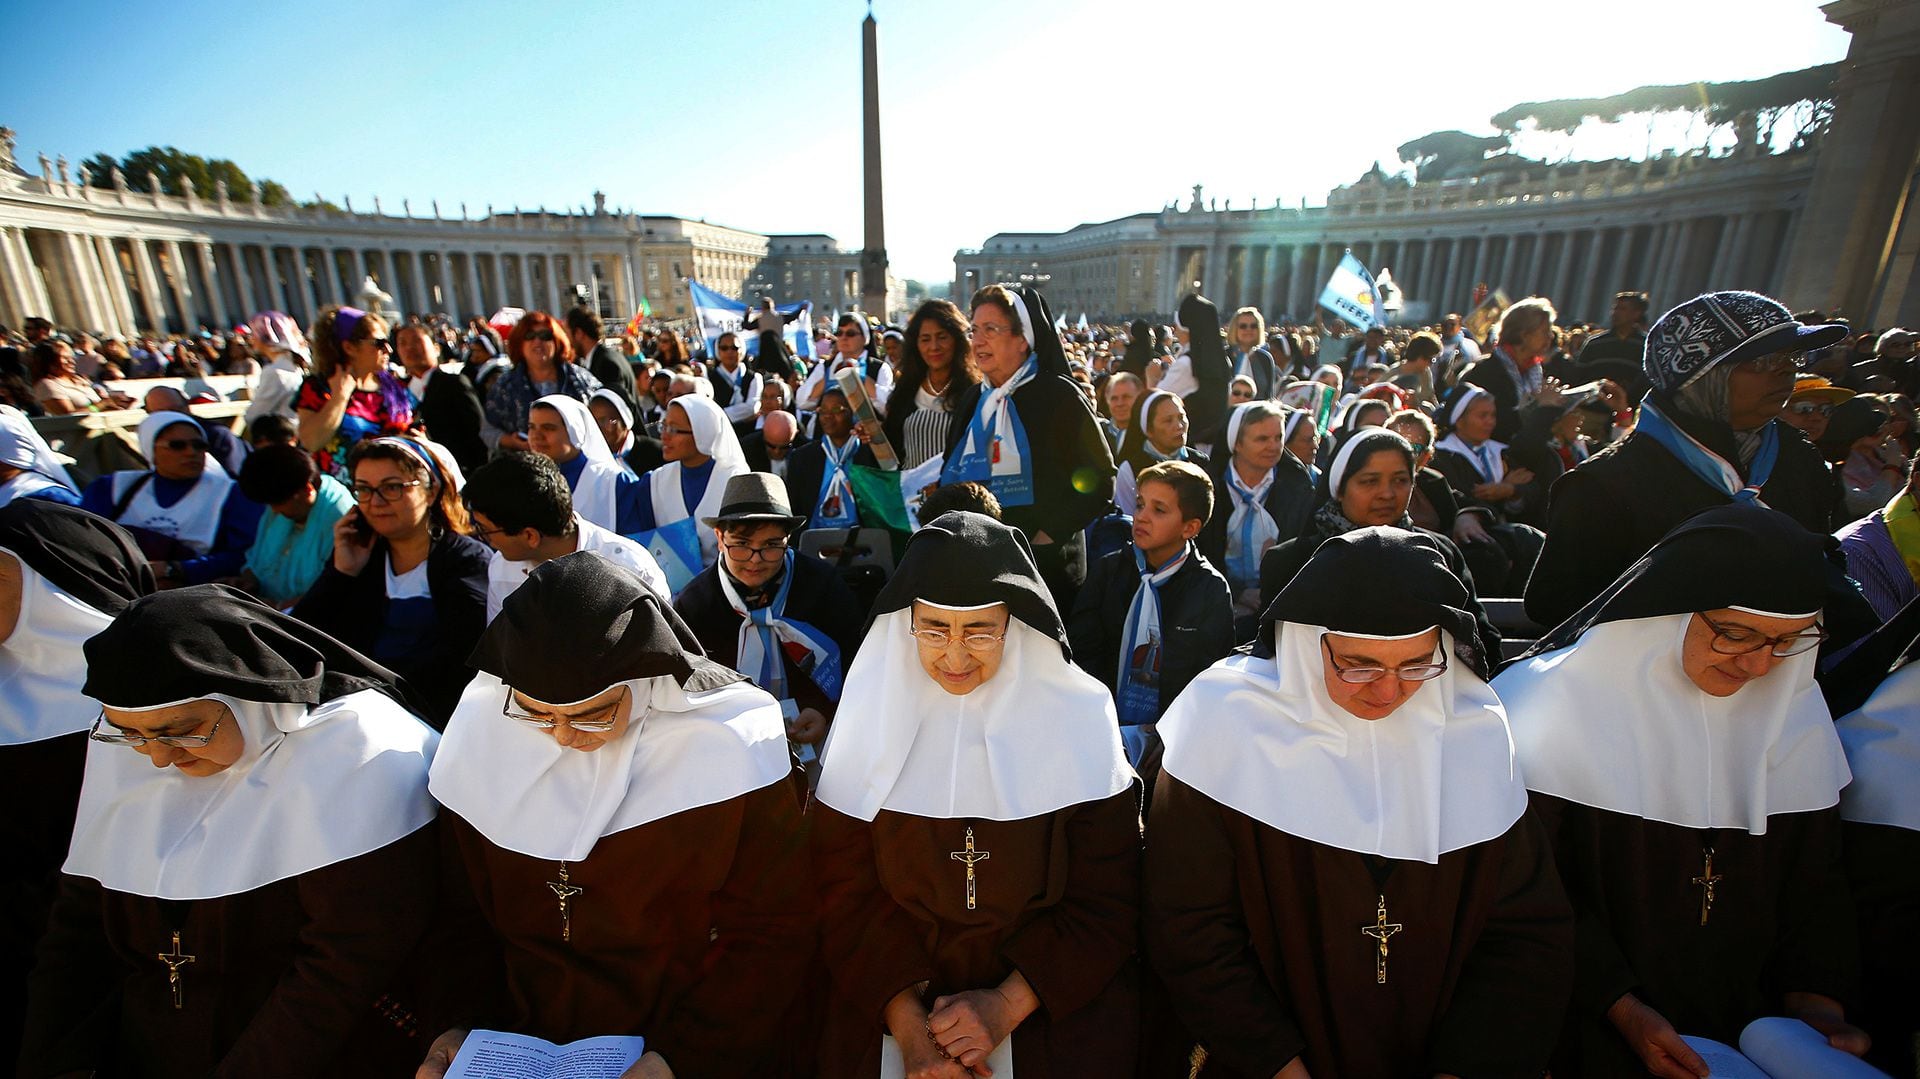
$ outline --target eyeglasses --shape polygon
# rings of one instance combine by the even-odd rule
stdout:
[[[1449,668],[1443,651],[1440,662],[1409,664],[1393,668],[1374,666],[1341,667],[1338,660],[1334,657],[1328,635],[1322,634],[1321,642],[1329,663],[1340,681],[1350,684],[1368,684],[1377,681],[1391,674],[1403,681],[1422,682],[1437,678]]]
[[[662,424],[659,429],[663,435],[673,435],[692,436],[695,432],[690,428],[667,424]]]
[[[861,331],[855,328],[847,328],[838,331],[835,335],[838,338],[863,338],[866,336]]]
[[[980,323],[974,325],[968,332],[969,337],[976,338],[1003,336],[1012,334],[1011,327],[992,324]]]
[[[602,709],[596,709],[585,716],[576,718],[562,717],[557,720],[512,710],[513,690],[509,685],[503,700],[502,713],[504,717],[537,729],[552,730],[562,723],[572,730],[584,733],[605,733],[614,729],[618,722],[616,718],[618,708],[626,699],[630,690],[623,684],[621,694]],[[603,719],[590,719],[586,716],[603,716]]]
[[[190,451],[204,452],[209,448],[209,444],[205,439],[175,439],[156,442],[156,446],[175,452]]]
[[[1775,356],[1765,356],[1743,361],[1738,366],[1755,373],[1764,374],[1778,374],[1798,370],[1797,357],[1789,355],[1777,355]]]
[[[957,639],[968,652],[978,653],[992,652],[1005,638],[1006,633],[975,633],[962,635],[957,638],[949,630],[939,627],[908,628],[908,633],[922,645],[940,651],[946,651]]]
[[[1790,404],[1788,411],[1800,416],[1825,415],[1831,414],[1832,405],[1805,402]]]
[[[360,343],[370,346],[378,351],[387,351],[393,347],[390,337],[380,336],[382,337],[369,337],[360,339]]]
[[[381,504],[390,504],[403,498],[409,488],[426,486],[424,480],[399,481],[395,480],[385,482],[376,486],[357,483],[352,485],[351,492],[356,502],[363,503],[376,500]]]
[[[1749,655],[1767,646],[1775,658],[1789,658],[1806,652],[1819,646],[1829,635],[1818,622],[1811,629],[1788,635],[1768,636],[1748,627],[1719,623],[1703,614],[1697,615],[1714,633],[1709,647],[1718,654],[1734,656]]]
[[[122,728],[114,726],[113,730],[122,733],[109,733],[102,728],[109,725],[103,708],[88,736],[92,740],[113,745],[137,747],[153,742],[176,748],[196,749],[207,747],[216,734],[229,711],[224,708],[206,735],[172,735],[149,737],[124,732]]]
[[[554,334],[549,330],[538,330],[527,335],[526,340],[552,343],[555,339]]]
[[[769,562],[777,562],[784,559],[789,547],[786,541],[758,546],[744,544],[722,543],[729,556],[737,561],[746,562],[758,561]]]
[[[734,345],[717,345],[717,351],[724,352],[735,352],[739,351],[738,346]]]

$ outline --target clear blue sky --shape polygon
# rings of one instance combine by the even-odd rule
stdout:
[[[600,188],[614,205],[773,232],[826,231],[850,248],[861,245],[859,24],[866,7],[857,0],[727,0],[564,3],[179,0],[175,2],[0,2],[0,37],[24,63],[0,107],[0,122],[19,132],[19,156],[121,154],[156,143],[233,161],[299,195],[417,207],[582,205]],[[1320,199],[1407,140],[1443,127],[1488,134],[1487,116],[1520,101],[1614,93],[1640,84],[1751,78],[1842,58],[1849,39],[1808,0],[1617,0],[1604,6],[1561,0],[1505,5],[1449,0],[1380,0],[1364,5],[1293,0],[1194,0],[1154,5],[1108,0],[879,0],[889,246],[897,274],[940,281],[951,277],[951,253],[1003,230],[1052,230],[1161,207],[1198,183],[1234,205]],[[1578,156],[1613,150],[1584,138]]]

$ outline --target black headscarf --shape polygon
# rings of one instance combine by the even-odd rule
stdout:
[[[1817,677],[1831,713],[1837,717],[1847,715],[1863,707],[1884,679],[1920,656],[1920,598],[1909,602],[1886,623],[1863,639],[1854,649]]]
[[[1674,528],[1592,601],[1542,638],[1522,656],[1522,660],[1572,645],[1589,629],[1602,623],[1739,607],[1778,614],[1803,614],[1824,609],[1836,588],[1851,588],[1826,553],[1836,543],[1830,536],[1811,532],[1783,513],[1740,501],[1702,511]]]
[[[1193,374],[1198,386],[1188,399],[1189,421],[1198,441],[1216,445],[1221,439],[1229,404],[1232,364],[1227,358],[1221,332],[1221,322],[1217,307],[1203,296],[1193,293],[1180,302],[1178,313],[1180,324],[1189,332],[1189,356]]]
[[[1063,622],[1047,588],[1042,581],[1026,537],[1019,530],[984,515],[956,509],[943,514],[913,534],[895,572],[877,598],[867,626],[882,615],[911,607],[915,599],[953,607],[969,607],[998,602],[1007,604],[1012,617],[1058,642],[1070,660]]]
[[[1838,462],[1847,458],[1855,441],[1876,434],[1891,417],[1891,409],[1876,397],[1860,395],[1841,402],[1831,410],[1828,425],[1817,445],[1828,460]]]
[[[68,594],[104,614],[115,615],[135,599],[154,592],[155,582],[149,563],[129,533],[111,521],[78,508],[37,499],[17,499],[0,509],[0,547],[15,554],[30,568]]]
[[[1274,626],[1280,622],[1323,627],[1331,631],[1382,636],[1412,635],[1437,626],[1452,637],[1454,654],[1483,680],[1491,677],[1492,662],[1483,645],[1466,585],[1453,573],[1440,546],[1427,534],[1390,526],[1374,526],[1327,538],[1261,616],[1260,629],[1250,650],[1258,657],[1274,656]]]
[[[245,701],[315,705],[368,689],[379,689],[416,715],[428,715],[425,705],[396,674],[330,636],[228,585],[206,584],[146,595],[126,606],[109,627],[83,646],[89,669],[82,694],[114,707],[147,708],[219,693]]]
[[[469,662],[537,700],[559,704],[582,701],[622,681],[667,676],[688,692],[702,692],[745,680],[743,676],[707,659],[693,632],[634,575],[591,552],[577,552],[542,564],[504,601],[501,611],[482,636]]]
[[[1129,325],[1129,337],[1122,357],[1115,370],[1133,374],[1144,379],[1147,366],[1154,354],[1153,327],[1144,319],[1135,319]]]
[[[1037,375],[1054,375],[1071,379],[1071,371],[1055,327],[1053,314],[1038,289],[1028,284],[1010,285],[1008,290],[1019,296],[1026,308],[1027,316],[1032,321],[1033,350],[1037,358]]]

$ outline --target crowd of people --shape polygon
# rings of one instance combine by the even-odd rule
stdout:
[[[1187,295],[1169,325],[1069,326],[1030,284],[924,303],[899,327],[851,311],[820,324],[812,365],[796,358],[770,301],[739,331],[690,342],[671,326],[614,338],[594,310],[529,311],[508,327],[329,306],[308,327],[270,311],[220,335],[127,343],[31,322],[0,368],[0,754],[12,824],[4,1040],[22,1075],[445,1075],[480,1028],[564,1041],[616,1033],[645,1037],[628,1077],[1281,1076],[1707,1076],[1695,1035],[1731,1044],[1759,1017],[1797,1019],[1830,1051],[1913,1075],[1920,1000],[1908,920],[1920,910],[1920,665],[1920,505],[1916,505],[1916,332],[1866,329],[1743,291],[1688,298],[1656,318],[1645,293],[1620,292],[1608,327],[1564,327],[1545,296],[1405,328],[1280,320]],[[77,483],[32,418],[137,409],[138,467]],[[209,416],[176,383],[216,372],[250,380],[242,430]]]

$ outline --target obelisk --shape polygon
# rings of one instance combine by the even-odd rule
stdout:
[[[864,242],[860,263],[862,306],[868,314],[884,321],[889,317],[886,304],[888,263],[885,247],[877,52],[877,25],[870,6],[863,24],[863,122]]]

